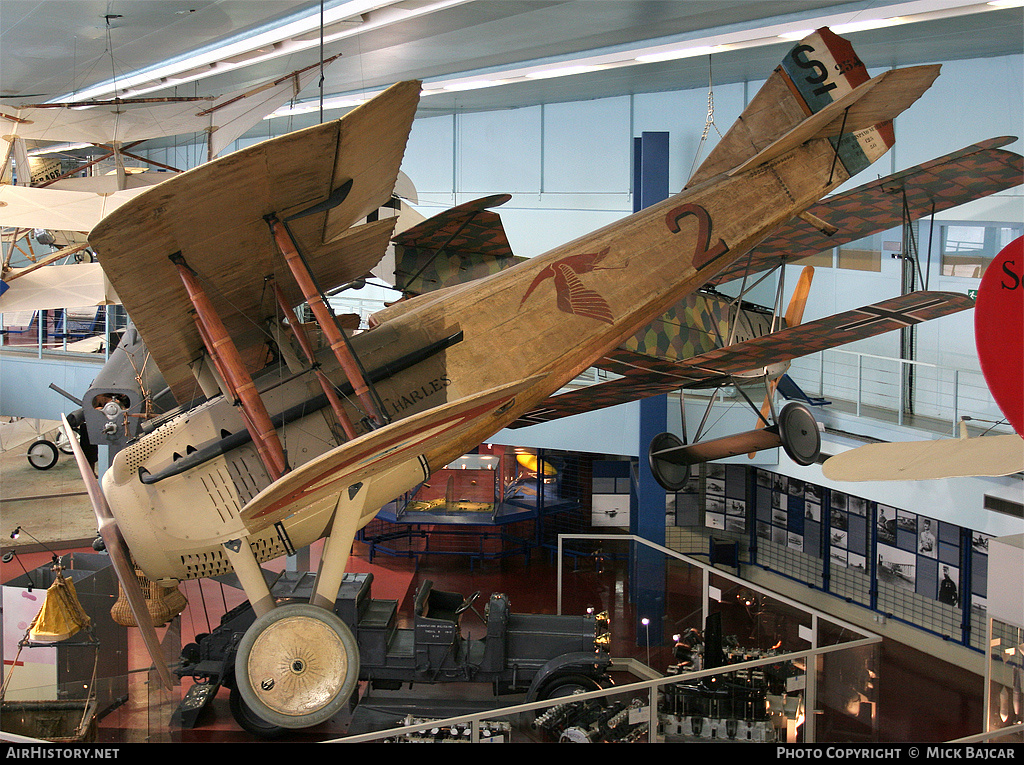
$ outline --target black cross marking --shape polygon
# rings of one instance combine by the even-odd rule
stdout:
[[[905,311],[897,311],[889,310],[876,306],[868,306],[854,311],[854,313],[867,314],[864,318],[859,319],[838,327],[837,331],[849,331],[881,322],[890,321],[897,323],[904,327],[921,322],[923,319],[914,316],[913,312],[918,311],[940,305],[945,301],[941,298],[933,299],[912,307]]]

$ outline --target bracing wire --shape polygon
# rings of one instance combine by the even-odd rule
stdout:
[[[708,60],[708,75],[709,83],[707,101],[707,110],[705,124],[698,145],[691,168],[690,175],[694,173],[697,168],[701,153],[713,126],[720,139],[722,135],[714,121],[714,98],[711,55],[709,53]]]

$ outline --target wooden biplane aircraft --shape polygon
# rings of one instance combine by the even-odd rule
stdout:
[[[899,69],[871,79],[849,44],[823,28],[794,47],[683,192],[616,223],[491,276],[400,301],[375,315],[372,329],[351,335],[337,326],[324,292],[371,271],[391,241],[394,219],[385,215],[419,99],[419,82],[400,83],[343,118],[261,143],[176,176],[120,207],[95,228],[88,238],[180,408],[151,421],[145,432],[116,454],[100,485],[87,467],[82,470],[106,545],[158,670],[170,682],[131,562],[159,585],[234,572],[258,616],[239,643],[234,682],[254,715],[282,728],[303,728],[330,718],[349,701],[358,677],[359,655],[351,633],[333,611],[355,533],[386,503],[529,412],[687,295],[727,272],[778,227],[805,213],[823,197],[882,155],[895,143],[891,121],[919,97],[939,73],[935,65]],[[259,565],[322,539],[326,539],[309,603],[277,604]],[[900,305],[900,310],[923,318],[933,306]],[[305,305],[317,321],[304,324],[294,311]]]

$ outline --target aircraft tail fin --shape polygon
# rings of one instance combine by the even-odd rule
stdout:
[[[892,126],[886,114],[898,113],[899,109],[878,109],[880,98],[871,98],[868,91],[876,90],[888,80],[885,98],[891,99],[894,91],[908,90],[920,95],[921,89],[917,86],[902,88],[910,80],[927,79],[928,83],[937,75],[937,67],[921,67],[887,72],[884,76],[872,79],[849,42],[823,27],[802,40],[792,48],[745,109],[736,122],[693,175],[687,185],[693,186],[712,177],[765,163],[807,140],[820,137],[830,138],[839,158],[851,176],[864,169],[894,144]],[[875,108],[863,108],[869,103]]]

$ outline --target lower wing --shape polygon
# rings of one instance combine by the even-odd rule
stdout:
[[[755,339],[730,345],[675,363],[636,353],[616,350],[598,363],[599,368],[621,375],[618,379],[550,397],[535,409],[526,413],[509,427],[517,428],[632,401],[684,388],[703,388],[728,383],[736,376],[796,358],[971,308],[974,304],[972,298],[955,293],[920,291],[774,332]]]

